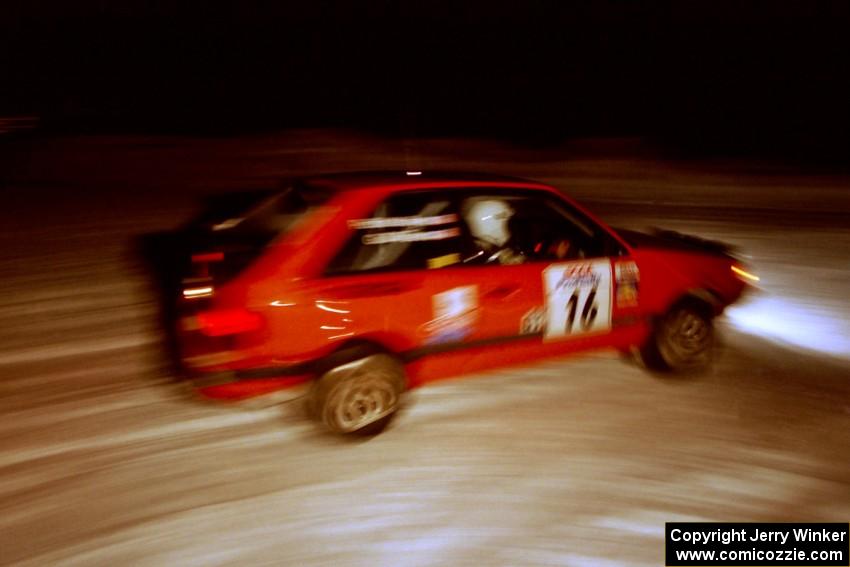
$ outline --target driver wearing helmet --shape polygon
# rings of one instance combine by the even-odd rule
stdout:
[[[490,263],[497,262],[504,265],[519,264],[524,263],[526,259],[524,254],[510,245],[511,235],[508,224],[514,213],[513,208],[503,200],[495,198],[489,198],[470,201],[464,204],[464,217],[468,225],[478,251],[463,261],[468,262],[472,261]]]

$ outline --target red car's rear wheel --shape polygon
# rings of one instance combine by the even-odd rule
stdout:
[[[313,395],[314,414],[332,431],[341,434],[356,433],[371,434],[379,432],[386,426],[398,409],[401,395],[405,388],[405,376],[403,364],[397,359],[387,354],[374,354],[336,367],[323,374],[316,383]]]

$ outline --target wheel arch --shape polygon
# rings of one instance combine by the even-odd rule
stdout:
[[[384,342],[371,337],[363,337],[350,339],[342,343],[334,350],[316,363],[314,373],[317,378],[335,367],[376,354],[387,354],[391,356],[398,357],[392,348]]]
[[[669,305],[665,312],[669,312],[677,307],[686,305],[691,306],[699,310],[707,317],[712,318],[720,314],[724,308],[719,294],[708,288],[691,288],[681,295]]]

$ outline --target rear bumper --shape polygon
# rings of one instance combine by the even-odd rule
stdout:
[[[223,369],[219,367],[210,367],[205,368],[184,364],[185,376],[193,388],[203,397],[220,400],[240,400],[275,394],[274,398],[284,401],[302,396],[309,389],[316,372],[316,363],[312,361],[302,363],[281,365],[270,367]]]
[[[262,396],[273,396],[275,400],[282,402],[298,398],[306,394],[312,383],[313,374],[297,374],[266,376],[258,376],[253,372],[228,371],[191,375],[190,380],[192,385],[201,396],[212,399],[237,401]]]

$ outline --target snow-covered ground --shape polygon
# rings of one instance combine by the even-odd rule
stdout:
[[[579,144],[538,150],[472,140],[388,140],[341,132],[303,132],[229,139],[83,137],[0,144],[0,222],[0,563],[107,565],[330,564],[353,565],[662,565],[664,521],[846,521],[850,514],[850,327],[850,261],[850,180],[755,164],[668,161],[630,144]],[[715,367],[703,376],[681,379],[654,377],[608,353],[551,362],[435,384],[411,393],[408,406],[388,432],[368,441],[330,438],[303,418],[300,405],[236,407],[202,403],[174,384],[161,355],[153,295],[132,243],[138,236],[173,227],[191,213],[197,197],[210,192],[267,185],[280,176],[353,169],[438,169],[491,171],[540,179],[562,187],[616,226],[662,226],[732,242],[751,255],[763,287],[719,322],[723,343]]]

